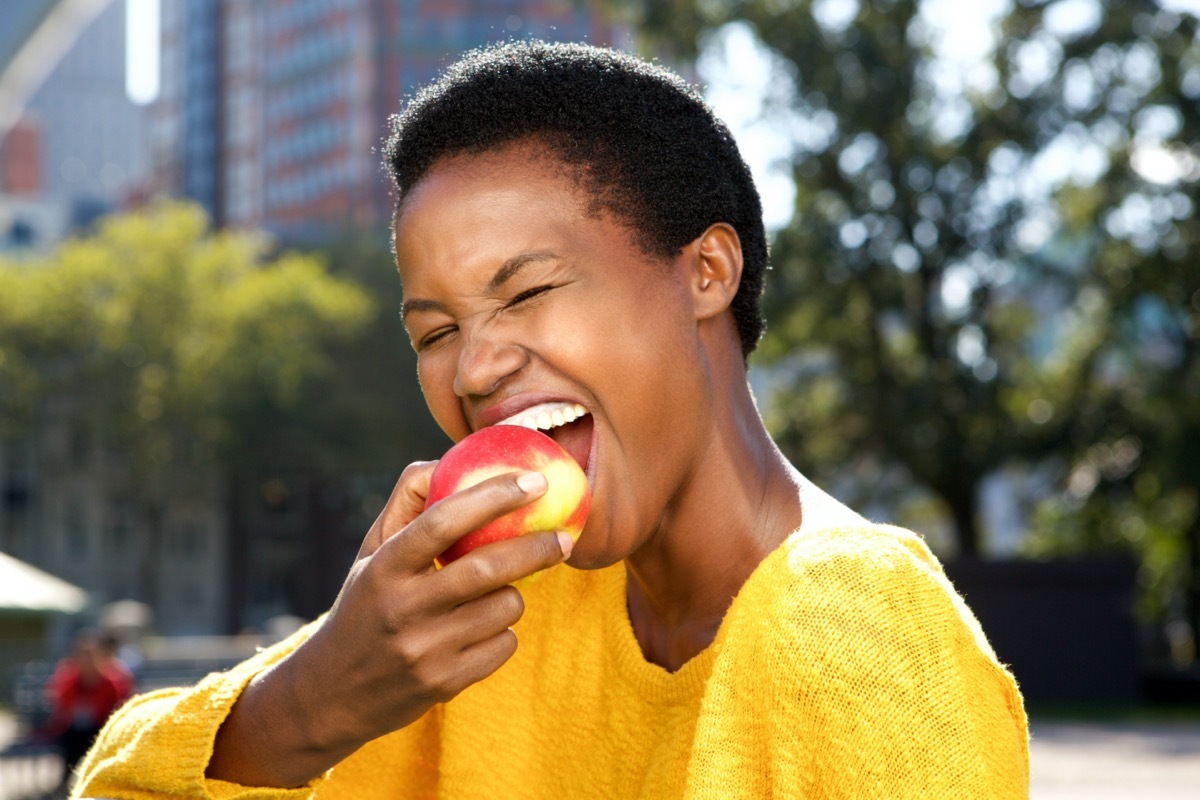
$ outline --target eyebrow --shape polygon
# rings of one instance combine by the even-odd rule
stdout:
[[[535,251],[527,253],[522,253],[505,261],[488,282],[485,292],[491,293],[497,290],[529,264],[542,261],[559,259],[557,255],[550,251]],[[442,312],[446,310],[445,305],[435,300],[417,298],[404,301],[401,307],[400,314],[402,322],[408,314],[415,312],[430,311]]]

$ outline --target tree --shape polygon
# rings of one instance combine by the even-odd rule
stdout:
[[[238,479],[239,520],[249,520],[265,499],[271,510],[304,505],[304,529],[297,532],[286,577],[286,599],[290,612],[309,617],[325,611],[332,602],[366,532],[407,463],[437,457],[450,444],[426,408],[416,376],[415,355],[400,317],[401,289],[396,267],[382,231],[345,230],[327,244],[310,252],[328,264],[330,275],[359,287],[373,299],[373,311],[356,335],[326,345],[329,367],[320,381],[309,381],[292,417],[303,435],[275,435],[258,450],[269,457],[254,465],[245,464]],[[261,581],[263,571],[270,569],[268,553],[255,554],[251,530],[235,538],[248,548],[235,576],[235,591],[244,596]],[[230,626],[235,629],[249,621],[243,619]]]
[[[1147,1],[1023,0],[998,12],[994,49],[966,67],[948,62],[938,3],[901,0],[682,2],[678,0],[613,3],[651,39],[684,56],[719,45],[722,25],[747,25],[777,63],[781,126],[792,145],[790,165],[797,187],[796,217],[774,240],[766,303],[770,325],[758,362],[780,386],[772,424],[788,452],[803,468],[834,484],[852,472],[864,497],[892,487],[924,487],[947,509],[961,554],[980,552],[979,489],[987,476],[1012,465],[1040,466],[1046,479],[1036,520],[1061,526],[1065,514],[1090,533],[1036,530],[1043,552],[1068,550],[1087,542],[1138,548],[1148,525],[1185,556],[1170,594],[1189,581],[1192,625],[1200,618],[1200,428],[1199,424],[1200,226],[1194,214],[1200,167],[1194,143],[1200,140],[1200,52],[1196,19]],[[1117,507],[1141,509],[1138,523],[1085,525],[1082,507],[1097,521]]]
[[[46,258],[0,263],[0,429],[10,434],[64,423],[102,452],[123,479],[150,537],[142,551],[142,600],[157,600],[156,569],[162,549],[162,523],[169,503],[186,502],[199,474],[211,469],[233,471],[257,463],[280,441],[311,442],[302,401],[333,367],[329,347],[359,333],[374,313],[371,298],[353,283],[332,277],[317,257],[285,253],[269,257],[270,245],[264,238],[249,233],[211,232],[202,211],[191,205],[167,204],[102,220],[95,235],[66,242]]]

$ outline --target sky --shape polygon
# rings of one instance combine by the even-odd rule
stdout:
[[[786,99],[787,86],[783,86],[769,54],[759,44],[748,26],[736,23],[725,27],[698,63],[698,73],[716,113],[726,121],[750,167],[763,199],[765,225],[770,232],[781,229],[793,219],[795,191],[788,158],[796,144],[780,131],[785,127],[797,132],[812,128],[812,124],[788,125],[787,116],[771,105],[771,99]],[[934,51],[953,68],[933,71],[946,82],[941,88],[952,95],[966,87],[985,89],[990,73],[983,65],[995,42],[995,22],[1008,5],[1008,0],[924,0],[921,13],[931,27]],[[827,28],[842,29],[851,23],[859,9],[858,0],[813,0],[813,15]],[[1093,0],[1060,0],[1059,5],[1077,3],[1089,6]],[[954,116],[947,114],[942,116],[952,125]]]
[[[698,73],[715,111],[730,127],[754,175],[763,200],[764,221],[769,231],[781,230],[793,219],[795,194],[789,158],[800,135],[815,136],[813,118],[800,123],[770,99],[786,99],[788,88],[772,68],[772,57],[759,44],[748,26],[735,23],[724,28],[698,63]],[[941,96],[948,99],[935,116],[935,125],[944,126],[951,139],[954,128],[966,120],[969,110],[961,99],[962,91],[980,95],[997,86],[998,76],[988,61],[998,42],[998,21],[1010,5],[1010,0],[923,0],[920,11],[930,30],[932,49],[947,68],[930,70]],[[1061,141],[1050,146],[1033,171],[1041,178],[1037,191],[1072,180],[1084,185],[1103,172],[1107,161],[1095,142]],[[1094,27],[1100,19],[1099,0],[1055,0],[1046,5],[1047,28],[1056,35],[1065,36]],[[1162,183],[1173,182],[1188,165],[1151,142],[1134,153],[1139,171],[1146,179]],[[813,15],[826,27],[837,29],[849,25],[859,10],[858,0],[813,0]],[[1200,16],[1200,0],[1160,0],[1162,8]],[[1037,72],[1037,49],[1032,48],[1029,68]]]
[[[131,100],[140,105],[148,104],[157,98],[159,90],[159,45],[158,34],[160,10],[160,0],[124,0],[126,4],[126,34],[127,38],[126,61],[126,91]]]

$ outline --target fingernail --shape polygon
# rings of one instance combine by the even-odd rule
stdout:
[[[569,558],[574,546],[574,540],[568,533],[562,532],[558,532],[557,535],[559,543],[563,556],[563,560]]]
[[[547,482],[544,475],[535,471],[522,473],[516,480],[518,487],[523,491],[530,494],[544,491],[547,487]]]

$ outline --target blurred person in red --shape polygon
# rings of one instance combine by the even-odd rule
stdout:
[[[60,788],[65,788],[76,765],[87,751],[109,716],[134,693],[134,680],[131,671],[116,658],[113,639],[91,629],[85,629],[76,633],[70,655],[60,660],[46,684],[45,691],[53,709],[46,726],[47,732],[58,744],[63,760],[63,769]]]
[[[135,664],[130,663],[122,648],[119,638],[112,631],[104,630],[98,636],[100,648],[101,660],[114,675],[128,684],[129,689],[124,699],[128,698],[136,689],[136,679],[134,671]]]

